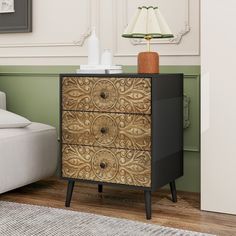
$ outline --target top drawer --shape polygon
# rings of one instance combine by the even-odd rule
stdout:
[[[116,112],[127,113],[151,114],[151,78],[117,78],[95,77],[77,77],[66,77],[62,78],[62,108],[65,110],[94,111]]]

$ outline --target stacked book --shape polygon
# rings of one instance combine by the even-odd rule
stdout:
[[[80,69],[78,69],[77,68],[76,73],[81,74],[118,74],[123,72],[122,67],[123,66],[117,65],[112,66],[104,65],[80,65]]]

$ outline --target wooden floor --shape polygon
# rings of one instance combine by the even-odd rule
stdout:
[[[232,236],[236,235],[236,216],[199,211],[199,194],[179,192],[178,195],[178,203],[172,203],[169,191],[165,190],[162,190],[153,194],[153,216],[151,221],[145,221],[144,198],[143,191],[130,191],[122,189],[118,189],[113,187],[104,186],[104,192],[101,194],[97,192],[97,186],[78,183],[76,183],[70,209],[73,210],[87,212],[109,216],[141,221],[143,222],[184,229],[221,235],[228,235]],[[48,179],[50,180],[41,181],[13,191],[0,195],[0,201],[11,201],[21,203],[31,204],[61,208],[65,208],[64,203],[66,191],[66,182],[61,180],[53,179]]]

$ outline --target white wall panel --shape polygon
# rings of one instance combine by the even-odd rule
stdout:
[[[201,4],[201,20],[202,24],[201,43],[201,52],[202,50],[201,61],[202,76],[201,85],[201,124],[202,128],[201,143],[201,209],[209,211],[236,214],[236,142],[236,78],[235,74],[236,62],[235,58],[236,52],[235,42],[236,32],[236,13],[235,15],[236,4],[236,0],[228,0],[227,2],[220,0],[203,0]]]
[[[80,64],[86,62],[87,44],[86,40],[92,26],[96,27],[99,36],[101,40],[101,49],[109,48],[113,51],[115,63],[122,64],[136,64],[136,56],[140,51],[145,50],[145,42],[137,40],[122,39],[121,35],[127,23],[137,7],[141,5],[157,5],[157,0],[138,0],[134,1],[124,0],[70,0],[66,1],[62,0],[33,0],[33,33],[4,34],[0,34],[0,61],[1,65],[8,64]],[[153,40],[152,45],[153,50],[157,50],[161,55],[161,64],[177,64],[181,65],[194,64],[199,64],[199,0],[159,0],[158,4],[174,32],[176,37],[170,40]]]

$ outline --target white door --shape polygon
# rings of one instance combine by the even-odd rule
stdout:
[[[202,70],[201,87],[201,210],[236,214],[236,0],[201,0],[201,66]]]

